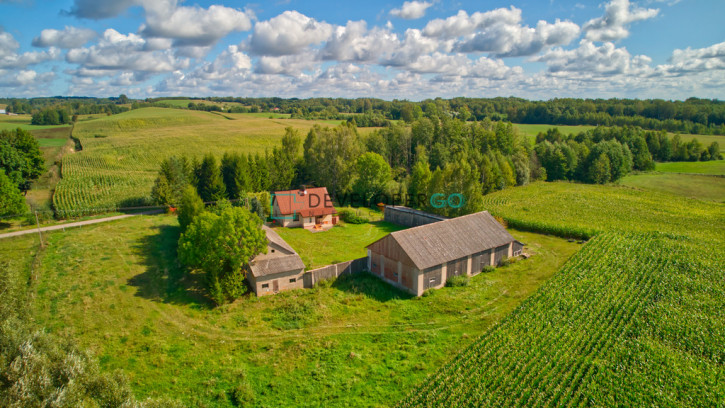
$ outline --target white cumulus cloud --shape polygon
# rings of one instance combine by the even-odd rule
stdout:
[[[586,39],[594,41],[614,41],[628,37],[629,33],[628,27],[633,23],[652,18],[658,15],[660,9],[647,9],[634,6],[627,0],[613,0],[605,6],[605,12],[604,16],[590,20],[582,27],[586,34]]]
[[[308,46],[320,44],[329,38],[333,28],[330,24],[318,21],[313,18],[308,17],[296,11],[287,11],[267,21],[258,22],[255,26],[249,44],[249,48],[252,53],[258,55],[279,56],[297,54],[305,51]]]
[[[393,16],[405,19],[418,19],[424,17],[427,9],[433,5],[433,2],[417,1],[405,1],[401,8],[395,8],[390,11],[390,15]]]
[[[97,37],[97,33],[93,30],[67,26],[63,30],[51,29],[45,29],[41,31],[40,36],[33,38],[32,45],[36,47],[49,47],[53,46],[67,49],[80,47]]]

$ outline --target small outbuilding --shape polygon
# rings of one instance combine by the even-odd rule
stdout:
[[[442,287],[450,277],[461,275],[471,276],[480,273],[485,266],[498,265],[503,258],[521,255],[524,244],[514,239],[498,221],[486,211],[484,211],[391,233],[368,246],[368,270],[385,281],[417,296],[422,295],[425,290]]]
[[[273,193],[272,212],[272,219],[278,224],[284,227],[299,227],[316,230],[329,229],[337,222],[336,211],[326,187],[319,187],[317,188],[305,188],[297,190],[277,191]]]
[[[267,226],[263,226],[268,242],[267,253],[257,255],[250,263],[247,272],[247,278],[253,291],[259,296],[271,294],[286,290],[303,288],[303,277],[305,266],[299,255],[273,230]]]

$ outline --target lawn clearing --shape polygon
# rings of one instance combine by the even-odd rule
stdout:
[[[298,252],[308,269],[313,269],[324,266],[363,257],[367,255],[365,247],[390,233],[405,228],[383,221],[377,221],[364,224],[351,224],[341,223],[327,231],[314,233],[302,228],[276,228],[275,231]]]
[[[725,175],[725,160],[720,160],[716,161],[694,162],[678,162],[656,163],[655,171],[662,172],[679,173],[702,174]]]
[[[670,173],[643,173],[626,176],[619,182],[623,185],[637,188],[647,190],[670,193],[687,197],[720,202],[725,202],[725,177],[720,177],[708,175]]]
[[[561,133],[566,135],[571,134],[575,135],[581,132],[596,128],[596,126],[581,125],[579,126],[557,125],[535,124],[513,124],[520,134],[525,135],[530,140],[535,140],[535,137],[541,132],[545,133],[548,130],[552,128],[558,128]]]
[[[48,244],[38,261],[37,280],[32,283],[33,302],[29,308],[37,322],[55,333],[73,337],[97,356],[105,370],[120,368],[130,377],[133,389],[140,398],[164,395],[181,400],[187,406],[231,407],[230,393],[239,387],[251,406],[322,406],[379,407],[392,406],[410,389],[511,311],[560,268],[581,245],[557,238],[514,231],[513,236],[529,245],[526,250],[534,254],[533,258],[471,278],[469,286],[436,290],[429,296],[417,299],[395,289],[370,275],[347,276],[311,290],[298,290],[260,298],[250,296],[224,307],[211,309],[195,289],[200,282],[196,276],[183,278],[175,259],[175,243],[180,233],[174,216],[144,216],[45,235]],[[0,241],[0,253],[18,261],[19,276],[26,272],[36,235]]]

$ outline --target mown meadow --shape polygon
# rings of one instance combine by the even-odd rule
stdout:
[[[643,192],[625,187],[584,185],[565,183],[536,183],[528,186],[506,190],[486,197],[487,209],[518,227],[563,235],[594,237],[564,267],[533,296],[433,375],[420,382],[399,406],[404,407],[504,406],[668,406],[672,407],[719,406],[725,398],[724,368],[725,320],[721,317],[725,306],[725,256],[724,243],[725,212],[723,205],[661,193]]]
[[[582,246],[564,239],[513,230],[513,235],[526,244],[532,258],[471,278],[468,286],[440,289],[423,298],[413,298],[368,275],[345,277],[311,290],[299,290],[261,298],[246,296],[231,305],[213,308],[205,298],[199,275],[186,275],[176,262],[175,246],[180,232],[174,216],[162,215],[139,217],[43,235],[47,246],[38,252],[37,234],[0,241],[0,254],[13,260],[10,266],[19,286],[29,285],[26,307],[37,325],[58,336],[76,339],[80,346],[93,352],[106,372],[121,369],[129,378],[133,390],[140,399],[163,396],[178,399],[187,406],[212,407],[248,406],[392,406],[401,398],[402,390],[409,390],[505,316],[549,279]],[[367,245],[366,238],[353,245]],[[363,224],[343,232],[367,227]],[[321,240],[325,232],[313,234]]]

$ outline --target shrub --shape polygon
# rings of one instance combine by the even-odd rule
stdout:
[[[506,256],[504,256],[499,262],[499,266],[507,266],[516,262],[516,258],[510,258]]]
[[[349,209],[342,209],[338,211],[340,217],[344,222],[352,224],[363,224],[369,222],[368,218],[357,214],[356,211]]]
[[[466,275],[457,275],[459,276],[454,276],[448,279],[446,283],[446,286],[451,287],[461,287],[468,286],[469,282],[469,277]]]
[[[489,273],[494,271],[495,269],[495,267],[491,265],[488,265],[483,267],[481,272],[484,273]]]

